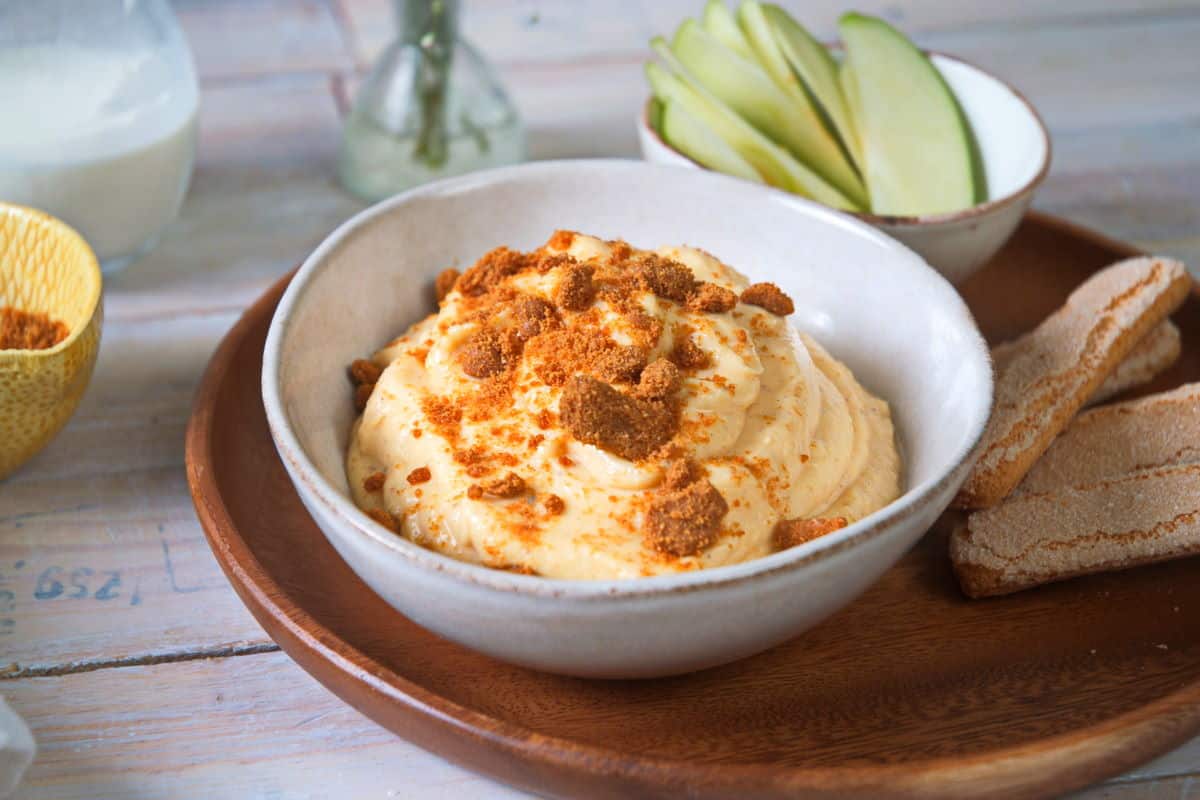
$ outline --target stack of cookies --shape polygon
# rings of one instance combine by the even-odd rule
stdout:
[[[954,504],[971,512],[951,538],[950,555],[962,589],[972,597],[999,595],[1070,577],[1200,554],[1200,383],[1132,401],[1080,410],[1147,381],[1172,364],[1180,353],[1180,333],[1167,318],[1186,299],[1192,284],[1182,263],[1160,258],[1134,258],[1105,268],[1075,290],[1064,305],[1026,336],[992,349],[996,375],[996,405],[978,448],[976,461]]]

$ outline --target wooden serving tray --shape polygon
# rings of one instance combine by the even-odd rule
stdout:
[[[948,564],[945,535],[957,517],[948,513],[907,556],[856,602],[819,627],[758,657],[687,676],[653,681],[592,681],[547,675],[495,661],[428,633],[383,603],[342,562],[303,509],[273,448],[260,397],[261,354],[269,320],[287,280],[272,287],[232,329],[214,356],[198,394],[187,435],[188,476],[195,504],[211,547],[237,592],[266,630],[299,664],[351,705],[395,733],[468,768],[543,794],[573,797],[851,797],[1011,798],[1056,795],[1120,773],[1184,741],[1200,729],[1200,559],[1086,578],[992,600],[968,601],[959,593]],[[1092,271],[1134,250],[1052,218],[1031,214],[1007,248],[963,290],[985,334],[994,341],[1014,336],[1037,323]],[[1200,295],[1194,295],[1175,317],[1183,333],[1185,356],[1153,389],[1200,379]]]

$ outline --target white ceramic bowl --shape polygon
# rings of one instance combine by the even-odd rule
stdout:
[[[425,186],[383,202],[342,224],[304,263],[275,311],[264,354],[263,393],[271,433],[301,498],[334,547],[361,578],[398,611],[443,636],[501,659],[549,671],[586,676],[633,677],[680,673],[745,657],[800,633],[854,598],[902,555],[943,511],[965,475],[969,455],[991,410],[991,372],[986,346],[958,293],[915,254],[859,222],[802,199],[712,173],[622,161],[537,162],[478,173]],[[419,547],[372,522],[349,500],[343,464],[353,413],[345,368],[431,311],[431,279],[446,265],[467,265],[496,245],[536,248],[557,228],[573,229],[649,247],[682,242],[707,249],[757,279],[777,282],[798,302],[795,325],[815,335],[873,391],[890,401],[901,439],[907,491],[899,500],[856,524],[810,543],[756,561],[688,574],[619,581],[550,580],[468,565]]]
[[[997,78],[968,63],[943,54],[930,53],[933,62],[955,94],[976,136],[988,186],[988,200],[971,208],[944,214],[917,216],[884,216],[862,213],[853,215],[911,247],[956,285],[964,281],[998,251],[1009,238],[1032,201],[1033,194],[1048,172],[1051,154],[1050,136],[1035,109],[1020,93]],[[700,169],[700,165],[670,147],[648,123],[648,101],[637,121],[642,156],[648,161]]]

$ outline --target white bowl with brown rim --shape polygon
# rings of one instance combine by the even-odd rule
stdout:
[[[942,214],[914,216],[889,216],[861,213],[851,214],[912,248],[956,285],[963,282],[1001,248],[1013,233],[1032,200],[1036,190],[1048,173],[1051,156],[1050,136],[1035,108],[1019,91],[976,66],[944,54],[930,53],[931,60],[953,91],[975,135],[987,185],[987,200],[972,207]],[[648,100],[638,118],[637,125],[642,156],[649,162],[700,169],[704,168],[666,143],[648,121]]]
[[[263,397],[273,440],[302,500],[335,549],[369,586],[402,614],[445,637],[503,660],[553,672],[596,677],[645,677],[687,672],[754,654],[804,631],[849,602],[899,559],[944,510],[962,481],[990,410],[993,386],[987,348],[969,312],[954,288],[916,254],[860,222],[800,198],[713,173],[622,161],[597,160],[534,163],[468,175],[418,188],[369,208],[335,230],[302,265],[275,312],[263,355]],[[480,567],[422,548],[374,522],[350,500],[344,464],[354,411],[344,377],[346,365],[430,313],[432,279],[447,265],[468,264],[500,243],[524,250],[536,248],[557,228],[574,229],[647,247],[680,242],[704,248],[761,280],[774,281],[798,301],[792,321],[848,365],[867,388],[890,402],[904,462],[904,494],[886,507],[839,531],[765,558],[724,567],[659,577],[611,581],[555,580]]]

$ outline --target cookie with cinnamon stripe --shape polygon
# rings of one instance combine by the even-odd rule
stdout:
[[[951,537],[950,552],[955,572],[965,593],[972,597],[999,595],[1082,575],[1110,571],[1200,554],[1200,464],[1191,463],[1137,472],[1085,486],[1059,489],[1052,492],[1019,495],[991,509],[974,513]]]
[[[979,446],[976,461],[954,503],[959,508],[985,508],[997,504],[1012,491],[1051,442],[1119,364],[1151,329],[1159,324],[1185,299],[1192,283],[1182,263],[1170,259],[1142,257],[1120,262],[1096,273],[1073,292],[1064,305],[1033,330],[1015,341],[1002,369],[997,373],[995,406]]]
[[[1170,320],[1166,320],[1147,334],[1104,382],[1088,401],[1088,405],[1095,405],[1106,401],[1128,390],[1148,383],[1175,363],[1181,354],[1182,346],[1180,330]]]
[[[1148,383],[1175,363],[1181,354],[1181,334],[1173,322],[1166,320],[1141,339],[1130,353],[1105,380],[1088,401],[1086,405],[1096,405],[1135,387]],[[1015,341],[1008,341],[990,348],[995,372],[999,374],[1007,364],[1015,348]]]
[[[1033,467],[1017,489],[1017,493],[1044,492],[1064,487],[1083,485],[1140,470],[1189,462],[1200,462],[1200,383],[1191,383],[1173,390],[1125,402],[1102,406],[1081,413],[1053,443]]]

